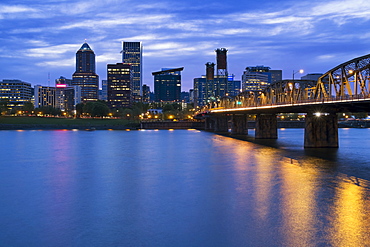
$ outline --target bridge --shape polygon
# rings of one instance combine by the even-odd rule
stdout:
[[[205,129],[217,132],[225,132],[231,129],[231,134],[238,135],[248,134],[247,122],[249,114],[256,114],[255,139],[277,139],[277,113],[305,113],[305,127],[304,148],[329,147],[338,147],[338,119],[337,114],[343,112],[370,112],[370,97],[369,93],[370,81],[370,54],[342,63],[320,77],[314,86],[311,81],[297,80],[285,80],[272,84],[263,91],[246,91],[233,98],[229,97],[224,97],[217,101],[210,103],[196,113],[196,117],[205,119]]]

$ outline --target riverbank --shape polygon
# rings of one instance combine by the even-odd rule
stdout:
[[[35,129],[92,129],[101,130],[112,129],[116,130],[129,129],[136,129],[140,127],[140,123],[137,121],[121,119],[105,119],[83,118],[76,119],[64,118],[40,117],[0,117],[0,130]]]

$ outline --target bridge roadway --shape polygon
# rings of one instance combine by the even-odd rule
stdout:
[[[251,107],[236,106],[227,108],[212,108],[206,111],[201,114],[205,120],[205,129],[217,132],[225,132],[231,129],[231,134],[236,135],[243,135],[248,134],[248,114],[256,114],[256,124],[255,139],[274,139],[278,138],[277,133],[277,121],[276,114],[281,113],[306,113],[305,122],[304,148],[338,147],[338,122],[337,113],[344,112],[370,112],[370,97],[356,96],[348,96],[346,97],[333,97],[329,99],[313,100],[309,100],[293,103],[263,105]]]

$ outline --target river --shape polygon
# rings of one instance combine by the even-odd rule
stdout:
[[[339,129],[340,148],[336,149],[303,149],[303,129],[279,129],[279,140],[255,140],[251,137],[246,141],[196,130],[94,131],[46,130],[0,131],[0,227],[0,246],[370,246],[370,163],[369,159],[370,129]],[[249,130],[249,136],[253,136],[253,130]]]

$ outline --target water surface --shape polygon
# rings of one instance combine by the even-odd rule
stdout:
[[[279,140],[243,141],[196,130],[153,131],[0,131],[0,148],[1,152],[0,171],[0,246],[363,246],[370,245],[368,230],[370,226],[370,164],[368,156],[370,129],[339,129],[340,149],[303,149],[303,129],[280,129]]]

